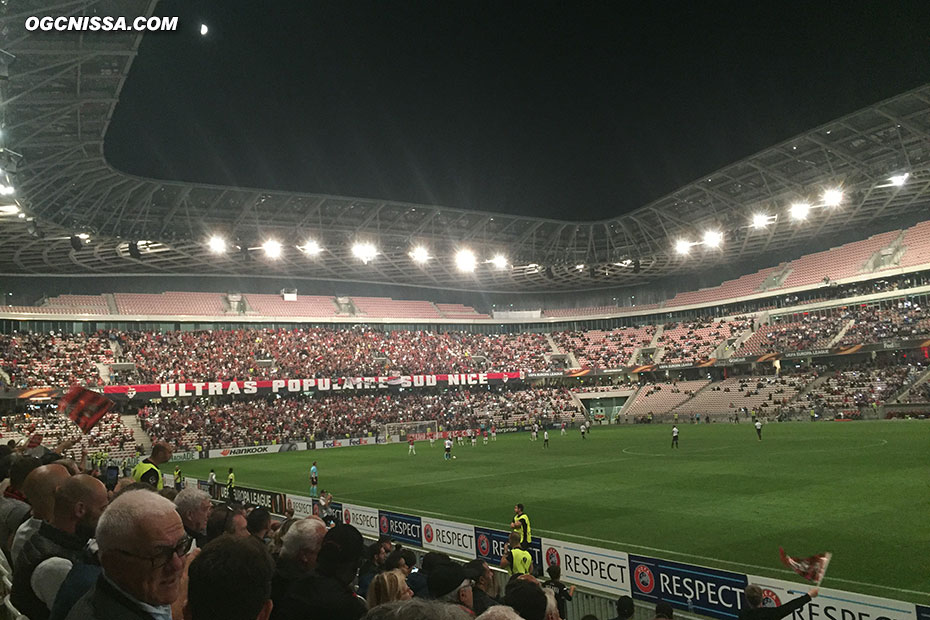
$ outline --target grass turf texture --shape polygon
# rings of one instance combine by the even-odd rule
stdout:
[[[184,474],[205,480],[211,467],[223,481],[229,466],[235,467],[238,485],[309,495],[310,462],[318,460],[321,488],[332,492],[335,500],[505,529],[513,516],[513,504],[523,502],[532,520],[533,534],[736,571],[792,579],[778,560],[778,546],[798,557],[830,550],[834,554],[824,586],[923,603],[930,599],[926,578],[930,574],[928,513],[930,449],[926,422],[889,422],[769,424],[760,443],[751,424],[681,425],[680,450],[671,450],[671,425],[599,427],[584,441],[576,429],[563,438],[553,430],[549,449],[529,440],[529,433],[500,434],[494,443],[453,447],[454,461],[444,461],[442,443],[417,442],[417,456],[408,456],[407,443],[207,460],[181,464]]]

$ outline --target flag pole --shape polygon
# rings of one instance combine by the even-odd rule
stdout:
[[[821,583],[824,578],[830,561],[833,553],[827,552],[825,556],[822,570],[820,571],[820,575],[815,585],[819,587]]]

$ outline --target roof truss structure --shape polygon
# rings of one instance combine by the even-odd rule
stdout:
[[[3,126],[0,164],[16,188],[15,198],[24,215],[0,214],[0,274],[125,274],[280,276],[484,291],[579,291],[647,283],[658,278],[810,246],[825,232],[861,229],[925,206],[930,192],[930,85],[920,87],[832,122],[710,174],[632,212],[597,222],[563,221],[380,200],[175,182],[137,177],[114,169],[104,157],[105,134],[141,40],[142,33],[26,32],[22,24],[29,15],[153,15],[157,0],[21,0],[0,4],[0,48],[12,56],[8,79],[0,81],[0,110]],[[826,187],[842,185],[846,196],[842,207],[815,209],[801,225],[790,220],[785,209],[793,202],[814,200]],[[675,254],[674,243],[679,237],[695,240],[707,228],[725,233],[721,249],[695,248],[686,259]],[[472,249],[480,260],[475,274],[458,272],[452,255],[463,246]],[[351,245],[359,240],[375,243],[380,254],[366,265],[351,255]],[[278,238],[285,250],[281,260],[267,260],[257,248],[268,238]],[[211,253],[204,242],[214,233],[226,237],[233,249],[222,256]],[[425,245],[434,258],[421,266],[408,257],[412,245]],[[761,231],[750,227],[751,215],[760,212],[778,217]],[[325,250],[313,258],[296,248],[312,238]],[[88,232],[91,242],[76,251],[69,240],[76,232]],[[501,270],[485,261],[499,252],[512,264]],[[908,171],[908,182],[899,188],[888,183],[888,176]],[[141,260],[130,256],[128,242],[140,242]]]

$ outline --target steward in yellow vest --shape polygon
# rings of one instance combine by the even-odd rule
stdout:
[[[501,559],[500,566],[508,569],[510,575],[531,574],[533,566],[532,557],[530,552],[520,548],[520,535],[516,532],[510,533],[509,543],[505,548],[505,552]]]
[[[143,482],[148,484],[159,490],[163,489],[164,484],[161,472],[158,466],[167,462],[171,459],[172,451],[170,447],[164,443],[158,443],[153,446],[152,453],[150,457],[138,463],[132,470],[132,477],[137,482]]]

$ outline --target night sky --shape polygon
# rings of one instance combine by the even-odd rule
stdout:
[[[710,172],[806,130],[930,80],[930,2],[692,2],[410,2],[335,0],[199,2],[164,0],[156,12],[180,17],[179,32],[145,35],[107,137],[107,156],[118,169],[158,178],[386,199],[566,219],[600,219],[630,211]],[[201,21],[211,29],[205,38],[198,33]]]

